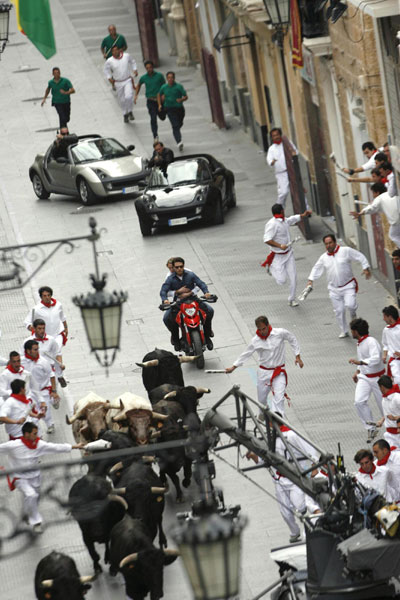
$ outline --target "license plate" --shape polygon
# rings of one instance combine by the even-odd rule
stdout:
[[[169,219],[168,222],[169,226],[174,226],[187,224],[187,217],[181,217],[183,218],[179,218]]]
[[[126,187],[122,189],[123,193],[126,194],[137,192],[139,191],[139,186],[129,186],[131,187]]]

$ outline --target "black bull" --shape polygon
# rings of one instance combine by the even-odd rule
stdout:
[[[46,600],[50,598],[54,598],[58,600],[84,600],[85,594],[92,587],[87,583],[92,580],[93,576],[87,576],[81,577],[74,561],[70,556],[54,551],[40,560],[37,566],[35,574],[35,592],[37,600]]]

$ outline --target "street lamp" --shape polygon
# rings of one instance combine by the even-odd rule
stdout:
[[[290,21],[290,0],[263,0],[265,8],[269,18],[268,22],[276,31],[275,36],[276,42],[280,48],[283,44],[283,37],[287,32]]]
[[[106,275],[100,276],[96,248],[96,222],[94,218],[90,218],[89,225],[92,231],[95,268],[95,274],[89,275],[95,292],[89,292],[85,295],[76,296],[71,299],[80,309],[91,351],[95,353],[97,360],[106,370],[108,375],[108,368],[113,364],[117,351],[120,347],[120,336],[122,316],[122,305],[127,299],[127,293],[114,291],[110,293],[104,289],[106,285]],[[104,352],[103,361],[99,354],[100,350]],[[112,350],[111,356],[107,353]]]
[[[9,14],[13,4],[7,3],[0,3],[0,55],[4,50],[9,37]]]

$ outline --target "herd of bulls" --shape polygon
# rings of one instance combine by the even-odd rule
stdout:
[[[163,595],[163,567],[176,560],[177,551],[167,549],[167,543],[162,524],[164,497],[168,485],[167,475],[175,485],[177,502],[184,501],[178,473],[183,469],[183,487],[190,486],[192,472],[191,463],[183,446],[132,455],[118,462],[106,456],[109,450],[120,450],[136,446],[145,446],[152,442],[171,442],[186,438],[188,427],[201,423],[197,411],[198,400],[208,389],[184,385],[181,363],[191,361],[193,357],[179,357],[165,350],[156,349],[144,357],[141,364],[143,382],[148,394],[148,400],[127,392],[110,402],[91,392],[75,404],[73,416],[66,421],[72,425],[75,440],[87,442],[101,459],[89,464],[88,473],[73,484],[69,493],[70,512],[80,526],[83,539],[93,562],[95,575],[101,572],[100,557],[95,548],[96,543],[105,544],[104,563],[108,564],[111,576],[121,572],[124,578],[127,597],[133,600],[143,600],[149,593],[151,600],[159,600]],[[57,552],[53,552],[40,561],[36,570],[35,583],[36,597],[41,600],[82,600],[88,588],[88,577],[80,577],[73,559]],[[159,475],[153,468],[154,463],[158,463]],[[158,547],[152,544],[158,533]]]

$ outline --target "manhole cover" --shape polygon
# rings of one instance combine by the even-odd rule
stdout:
[[[42,100],[42,97],[36,97],[34,98],[30,98],[22,100],[24,102],[33,102]]]
[[[88,214],[89,214],[102,211],[104,209],[100,208],[92,208],[83,206],[79,206],[75,211],[70,212],[71,215]]]

